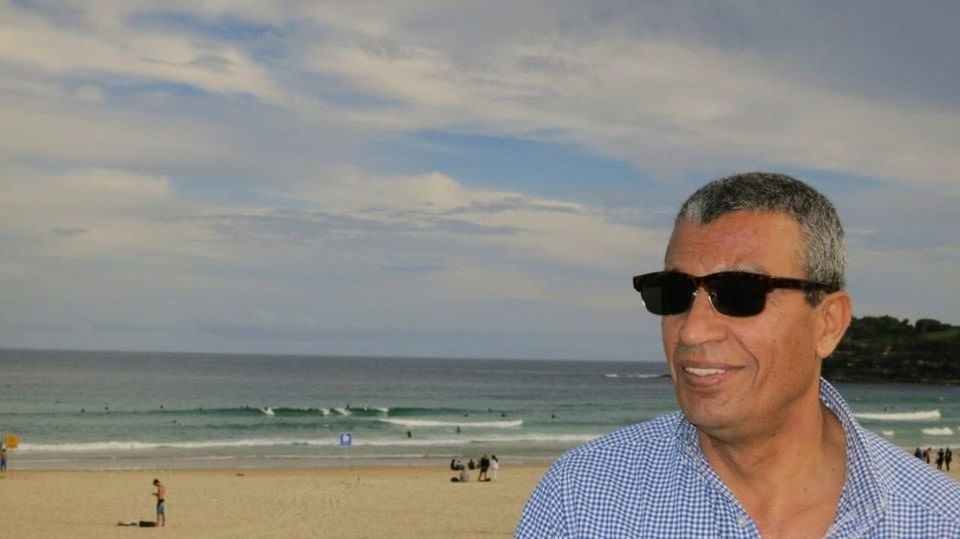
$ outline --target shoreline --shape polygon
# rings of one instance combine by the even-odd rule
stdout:
[[[9,463],[12,469],[26,471],[87,471],[91,472],[177,470],[313,470],[349,468],[353,467],[378,468],[447,469],[452,458],[457,458],[465,464],[471,459],[478,460],[481,454],[497,454],[502,462],[515,466],[532,466],[545,468],[573,447],[548,455],[540,454],[528,455],[499,451],[495,452],[482,448],[469,452],[452,452],[446,455],[371,455],[347,456],[289,454],[267,455],[200,455],[136,456],[90,455],[81,457],[57,455],[43,456],[34,455],[26,456],[18,455],[16,450],[11,451]],[[909,455],[913,455],[915,447],[897,446]],[[937,449],[944,445],[932,445],[933,458]]]
[[[300,456],[266,456],[254,457],[232,456],[203,456],[151,458],[110,457],[77,459],[59,458],[42,459],[15,457],[9,461],[14,470],[30,471],[65,471],[88,472],[175,470],[217,471],[222,470],[308,470],[349,468],[353,467],[380,468],[447,469],[451,458],[457,458],[465,463],[471,458],[478,459],[482,452],[476,454],[452,454],[448,456],[419,456],[413,457],[391,456],[387,457],[365,456],[356,457]],[[524,456],[499,454],[500,460],[513,466],[532,466],[547,467],[560,456]]]

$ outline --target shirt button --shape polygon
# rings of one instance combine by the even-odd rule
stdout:
[[[740,515],[737,519],[737,524],[740,528],[744,528],[747,524],[748,523],[748,519],[746,515]]]

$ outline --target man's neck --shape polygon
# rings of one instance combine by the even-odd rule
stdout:
[[[721,439],[699,432],[704,455],[712,467],[753,519],[764,537],[787,536],[823,536],[834,518],[845,476],[845,438],[843,429],[836,417],[818,401],[818,414],[797,414],[791,418],[786,418],[780,430],[734,439]]]

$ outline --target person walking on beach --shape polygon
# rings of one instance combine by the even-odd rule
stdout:
[[[943,469],[944,459],[945,454],[943,448],[939,448],[937,454],[936,461],[936,465],[938,470],[942,470]]]
[[[152,494],[157,498],[156,511],[156,522],[158,526],[165,526],[165,509],[166,487],[158,479],[154,479],[153,484],[156,488],[156,492]]]
[[[949,472],[950,470],[950,466],[952,459],[952,452],[951,450],[948,446],[945,451],[944,459],[946,468],[946,471]]]
[[[679,209],[665,253],[663,269],[632,278],[646,310],[659,318],[662,343],[680,411],[620,429],[565,453],[547,470],[525,507],[515,533],[516,538],[587,537],[960,537],[960,485],[860,425],[839,392],[820,376],[822,362],[831,355],[851,323],[852,300],[845,288],[845,251],[842,227],[832,202],[807,184],[783,174],[752,172],[716,180],[695,191]],[[895,287],[911,282],[906,278],[889,283]]]
[[[497,456],[492,454],[491,459],[492,480],[495,482],[497,481],[499,468],[499,462]]]
[[[489,481],[488,470],[490,466],[490,461],[486,454],[483,454],[479,460],[479,472],[477,480],[480,481]]]
[[[7,471],[7,451],[5,447],[1,447],[0,450],[0,471]]]

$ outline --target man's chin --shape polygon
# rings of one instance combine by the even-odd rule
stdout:
[[[708,434],[711,432],[721,432],[742,423],[728,411],[722,409],[714,403],[706,403],[699,401],[694,404],[681,402],[680,407],[686,419],[700,430]]]

